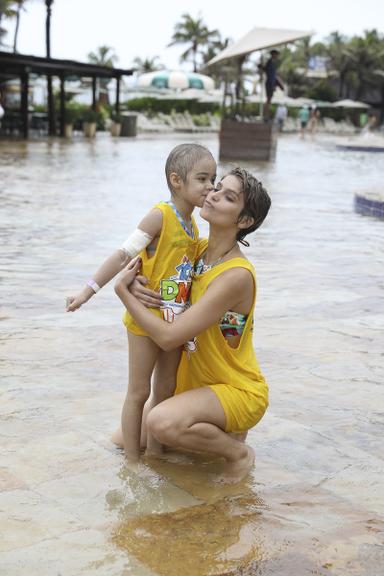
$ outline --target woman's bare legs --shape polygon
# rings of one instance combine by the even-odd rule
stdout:
[[[128,388],[122,411],[122,432],[124,449],[127,459],[137,461],[140,454],[140,444],[141,426],[143,410],[144,405],[149,396],[150,392],[151,376],[158,356],[159,350],[158,346],[149,338],[145,336],[138,336],[129,332],[128,333],[129,364],[128,377]]]
[[[212,453],[225,458],[227,463],[226,476],[229,481],[242,479],[250,470],[254,462],[254,454],[251,448],[235,439],[225,432],[226,419],[224,411],[215,393],[208,387],[197,388],[172,397],[158,405],[149,412],[147,419],[147,428],[159,442],[174,447],[179,447],[190,450]]]

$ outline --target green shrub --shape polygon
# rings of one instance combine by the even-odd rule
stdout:
[[[160,113],[169,114],[173,111],[182,113],[187,111],[191,114],[201,114],[209,112],[213,113],[220,111],[220,104],[212,103],[202,103],[195,100],[185,99],[159,99],[151,97],[144,97],[142,98],[137,98],[126,101],[122,106],[123,110],[131,111],[142,112],[148,115]]]

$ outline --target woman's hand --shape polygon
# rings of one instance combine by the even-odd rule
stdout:
[[[148,308],[159,308],[161,305],[161,297],[159,293],[145,287],[149,280],[144,276],[138,275],[130,286],[129,291],[144,305]]]
[[[127,292],[128,289],[134,281],[140,270],[141,264],[141,257],[136,257],[130,261],[126,268],[123,270],[115,284],[115,291],[118,296],[122,294]]]

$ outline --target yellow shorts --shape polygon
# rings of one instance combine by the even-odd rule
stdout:
[[[136,335],[150,337],[138,324],[137,325],[130,314],[126,310],[123,316],[123,322],[126,327],[128,331]],[[162,313],[160,309],[151,308],[150,311],[160,318],[162,318]]]
[[[214,384],[209,386],[218,398],[222,406],[226,416],[226,425],[225,432],[239,433],[248,430],[257,424],[263,416],[268,406],[268,391],[264,383],[262,389],[258,394],[251,390],[239,389],[229,384]]]

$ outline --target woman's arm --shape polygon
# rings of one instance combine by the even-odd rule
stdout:
[[[131,260],[131,256],[121,247],[105,260],[92,277],[92,280],[101,288],[105,285],[121,271]],[[162,224],[162,212],[157,209],[153,209],[145,216],[139,224],[138,228],[152,238],[160,235]],[[95,292],[88,284],[75,296],[71,296],[67,298],[67,311],[72,312],[79,308],[93,296]]]
[[[249,271],[243,268],[234,268],[224,272],[212,282],[203,297],[195,304],[185,312],[180,315],[173,323],[169,323],[155,316],[129,292],[128,287],[139,270],[140,262],[134,262],[132,269],[130,264],[127,272],[120,277],[115,286],[115,291],[133,318],[163,350],[168,351],[178,347],[199,334],[214,324],[219,322],[225,312],[243,302],[245,295],[253,294],[254,286],[252,277]]]

